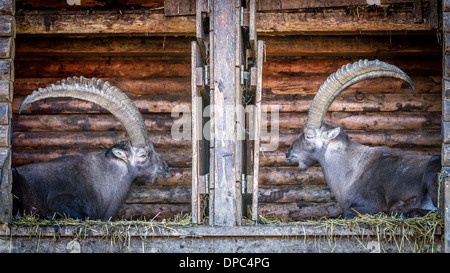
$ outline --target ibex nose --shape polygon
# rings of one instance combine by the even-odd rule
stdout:
[[[289,148],[285,154],[286,158],[288,158],[290,156],[291,148]]]

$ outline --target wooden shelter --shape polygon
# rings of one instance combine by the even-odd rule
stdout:
[[[447,188],[449,173],[447,115],[447,19],[450,3],[435,0],[325,1],[279,0],[233,1],[227,8],[233,7],[232,26],[222,23],[212,14],[222,14],[219,5],[228,1],[162,0],[105,1],[89,0],[46,1],[2,0],[0,6],[0,150],[1,173],[0,217],[6,236],[22,238],[28,229],[11,230],[11,167],[43,161],[69,154],[83,154],[104,149],[128,137],[119,122],[103,109],[87,102],[70,99],[51,99],[31,105],[19,115],[18,110],[22,100],[34,90],[70,76],[96,77],[107,80],[125,92],[136,104],[143,115],[156,150],[166,159],[173,174],[171,178],[158,180],[157,186],[135,185],[116,219],[166,219],[180,213],[196,213],[197,222],[201,222],[201,196],[207,192],[204,185],[192,183],[205,183],[206,177],[195,179],[207,171],[219,180],[226,176],[239,184],[230,184],[228,180],[211,188],[218,199],[209,205],[209,217],[225,204],[238,200],[236,209],[217,214],[217,220],[210,220],[211,226],[198,226],[175,233],[160,231],[152,235],[154,240],[177,242],[184,236],[205,236],[183,250],[171,245],[169,251],[195,251],[215,240],[221,240],[230,248],[214,249],[211,245],[208,251],[237,251],[242,246],[233,245],[232,239],[238,237],[254,243],[260,251],[271,248],[261,243],[266,241],[286,247],[285,251],[314,251],[310,243],[298,248],[299,239],[285,240],[288,236],[322,236],[321,244],[327,245],[326,231],[309,228],[285,228],[265,226],[239,226],[244,216],[241,177],[257,178],[256,191],[248,191],[257,202],[257,213],[298,220],[337,216],[342,213],[325,182],[319,165],[301,173],[296,166],[285,162],[285,152],[304,124],[309,106],[319,87],[328,76],[343,65],[361,59],[378,59],[395,65],[410,75],[416,86],[414,94],[405,83],[395,79],[368,80],[353,86],[336,99],[329,109],[327,120],[344,128],[353,140],[371,146],[384,145],[422,154],[440,154],[442,149],[445,183],[441,196],[450,201]],[[190,139],[174,139],[171,134],[172,125],[184,117],[172,117],[171,112],[175,106],[184,106],[193,111],[193,119],[205,123],[195,110],[192,90],[203,96],[208,71],[219,78],[222,72],[217,69],[227,61],[227,56],[218,56],[229,36],[221,37],[215,31],[220,27],[238,28],[243,34],[243,46],[234,40],[235,48],[228,53],[240,59],[244,65],[248,58],[253,58],[248,68],[233,60],[237,81],[224,89],[231,90],[229,96],[239,94],[239,80],[248,80],[255,97],[248,96],[254,105],[279,107],[279,119],[276,124],[269,116],[260,120],[261,126],[279,127],[279,147],[272,151],[249,150],[257,142],[229,147],[220,143],[195,143]],[[60,233],[68,237],[52,245],[50,231],[46,230],[41,234],[49,240],[48,246],[41,242],[41,251],[65,251],[71,231],[68,227]],[[364,251],[348,238],[359,232],[341,229],[338,251]],[[237,159],[240,155],[245,168],[232,174],[210,167],[234,165]],[[219,162],[215,154],[226,153],[228,148],[234,150],[233,163]],[[196,151],[206,156],[206,160],[216,159],[203,166],[192,159]],[[216,101],[230,99],[215,92],[211,92]],[[211,55],[204,55],[207,46],[218,46]],[[270,141],[268,135],[261,134],[261,146]],[[14,251],[28,245],[18,239]],[[213,33],[215,38],[199,36],[199,27],[202,34]],[[214,89],[215,78],[211,78],[208,87]],[[446,234],[445,251],[449,251],[448,235]],[[261,93],[261,100],[255,99],[258,88]],[[89,251],[99,251],[93,242]],[[203,66],[215,61],[215,67]],[[261,76],[253,78],[259,68]],[[195,145],[209,149],[206,153]],[[137,229],[133,236],[140,237]],[[245,120],[245,115],[235,119]]]

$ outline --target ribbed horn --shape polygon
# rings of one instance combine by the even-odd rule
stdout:
[[[367,79],[383,77],[391,77],[401,79],[409,83],[414,91],[415,89],[414,84],[409,76],[397,67],[378,60],[371,61],[365,60],[360,60],[360,61],[350,64],[345,65],[329,76],[321,86],[319,89],[312,102],[309,110],[305,128],[317,129],[321,127],[329,107],[336,97],[340,94],[347,88],[354,84]]]
[[[111,85],[109,82],[94,78],[89,79],[82,77],[75,77],[62,80],[46,88],[40,88],[34,91],[31,95],[27,96],[20,106],[19,113],[29,104],[42,99],[60,97],[70,97],[87,101],[94,103],[106,109],[118,119],[124,126],[130,138],[131,144],[136,147],[145,147],[149,141],[147,130],[142,116],[136,106],[126,94],[116,87]]]

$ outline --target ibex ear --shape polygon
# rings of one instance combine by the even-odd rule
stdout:
[[[339,134],[340,132],[340,128],[338,127],[333,129],[329,131],[328,130],[327,136],[329,140],[336,138]]]
[[[112,148],[112,152],[114,156],[126,162],[128,161],[127,156],[125,151],[117,148]]]

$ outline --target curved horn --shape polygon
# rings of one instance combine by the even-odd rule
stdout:
[[[382,77],[392,77],[404,80],[409,83],[414,91],[415,89],[414,84],[409,76],[397,67],[378,60],[371,61],[365,60],[360,60],[360,61],[350,64],[345,65],[329,76],[319,89],[312,102],[308,114],[307,121],[304,128],[316,129],[320,128],[324,120],[327,110],[336,97],[347,88],[354,84],[367,79]]]
[[[142,116],[135,105],[128,96],[119,89],[108,82],[95,78],[89,79],[82,77],[74,77],[62,80],[46,88],[40,88],[34,91],[31,95],[27,96],[20,106],[19,113],[29,104],[42,99],[58,97],[70,97],[87,101],[92,102],[106,109],[118,119],[124,126],[130,138],[131,144],[136,147],[143,147],[147,145],[148,140],[148,136],[145,124]]]

